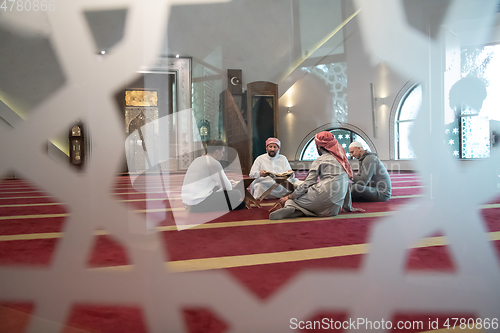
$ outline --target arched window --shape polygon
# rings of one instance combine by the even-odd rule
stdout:
[[[422,86],[417,83],[412,86],[403,97],[400,104],[398,114],[396,118],[395,134],[396,140],[396,159],[411,159],[415,158],[415,155],[409,141],[409,136],[415,120],[422,103]]]
[[[344,149],[348,158],[351,159],[348,149],[349,145],[354,141],[359,141],[363,145],[363,149],[370,150],[369,146],[363,138],[358,134],[353,131],[346,129],[337,128],[328,130],[330,132],[331,132]],[[319,157],[314,140],[314,134],[304,147],[302,151],[300,156],[300,160],[305,161],[312,161]]]
[[[445,99],[447,104],[444,116],[445,122],[445,142],[452,156],[463,159],[486,158],[490,156],[491,143],[490,120],[500,121],[500,115],[498,108],[500,97],[498,93],[500,87],[500,78],[497,74],[500,70],[500,43],[495,45],[477,46],[463,48],[459,58],[461,79],[454,83],[450,90],[446,94]],[[408,82],[395,100],[397,107],[391,111],[391,159],[413,159],[415,155],[409,141],[408,137],[422,102],[422,85]]]
[[[469,86],[465,93],[461,93],[462,97],[462,104],[459,110],[460,116],[457,123],[447,127],[447,131],[451,134],[457,127],[459,132],[459,148],[453,152],[455,156],[468,159],[475,158],[485,158],[490,156],[490,120],[500,121],[500,112],[498,112],[498,106],[500,102],[500,96],[498,92],[500,88],[500,79],[498,75],[500,68],[500,44],[493,45],[479,46],[473,46],[462,49],[461,56],[461,76],[463,81],[468,79],[473,82],[482,81],[479,85],[484,85],[486,95],[481,97],[485,99],[476,104],[470,97],[476,98],[481,95],[476,89],[477,85]]]

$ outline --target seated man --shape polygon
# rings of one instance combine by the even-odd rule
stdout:
[[[277,138],[270,138],[266,140],[266,151],[268,152],[257,157],[253,164],[249,174],[250,177],[255,179],[250,186],[250,191],[254,198],[258,199],[262,194],[275,184],[275,180],[269,175],[269,172],[279,174],[289,172],[293,172],[286,157],[279,154],[280,142]],[[280,198],[291,192],[286,189],[286,188],[280,185],[269,194],[266,198]],[[289,182],[293,184],[297,183],[299,181],[291,175],[288,179]]]
[[[243,194],[237,190],[233,190],[233,186],[231,182],[227,177],[219,161],[221,160],[225,150],[225,144],[220,141],[211,141],[207,143],[207,154],[197,158],[192,162],[187,171],[184,180],[181,193],[182,200],[186,208],[191,212],[211,212],[240,209],[246,206],[243,201]]]
[[[279,220],[285,218],[289,218],[305,216],[318,217],[336,216],[343,210],[347,212],[361,212],[365,210],[353,208],[351,204],[351,197],[349,189],[349,179],[353,176],[352,171],[344,150],[342,147],[330,132],[324,131],[317,134],[314,139],[316,144],[319,157],[312,163],[307,176],[303,183],[295,189],[293,193],[280,199],[278,204],[284,207],[271,213],[269,217],[270,220]]]
[[[351,188],[351,196],[353,201],[361,201],[384,202],[388,200],[391,196],[391,182],[390,177],[385,167],[375,154],[364,150],[362,144],[357,141],[353,141],[349,147],[349,152],[351,156],[359,160],[359,174],[355,175],[353,179],[354,183]]]

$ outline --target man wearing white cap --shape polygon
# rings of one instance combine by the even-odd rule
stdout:
[[[268,174],[271,172],[277,174],[289,172],[293,172],[293,171],[286,157],[278,153],[281,145],[280,141],[276,138],[270,138],[266,140],[266,151],[268,152],[257,157],[253,164],[249,174],[250,177],[255,179],[250,186],[251,194],[257,199],[275,184],[275,180]],[[280,198],[291,192],[284,187],[280,185],[265,197],[269,199],[274,198]],[[294,185],[298,180],[292,176],[287,180]]]
[[[359,173],[353,176],[353,182],[351,189],[351,193],[352,201],[361,201],[384,202],[390,199],[391,193],[391,180],[386,168],[378,158],[376,154],[368,151],[364,150],[362,144],[358,141],[353,141],[349,147],[349,152],[351,156],[359,160]]]

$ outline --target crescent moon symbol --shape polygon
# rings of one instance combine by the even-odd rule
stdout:
[[[232,85],[236,85],[235,86],[239,83],[237,81],[236,83],[232,80],[236,79],[238,81],[237,77],[232,77],[230,81]]]

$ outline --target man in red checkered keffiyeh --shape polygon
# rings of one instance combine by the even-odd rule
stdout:
[[[351,197],[349,188],[350,184],[349,179],[353,177],[353,173],[344,150],[334,137],[332,133],[328,132],[320,132],[315,137],[315,141],[320,156],[311,164],[307,177],[301,185],[297,187],[293,193],[280,199],[276,206],[284,207],[271,213],[269,217],[272,220],[304,216],[319,217],[336,216],[343,210],[347,212],[362,212],[362,209],[353,208],[351,204]]]
[[[351,167],[349,163],[343,147],[337,141],[332,133],[327,131],[319,132],[315,137],[315,142],[317,147],[321,147],[327,150],[330,154],[334,156],[335,158],[341,165],[349,176],[349,179],[353,179],[353,173]]]

